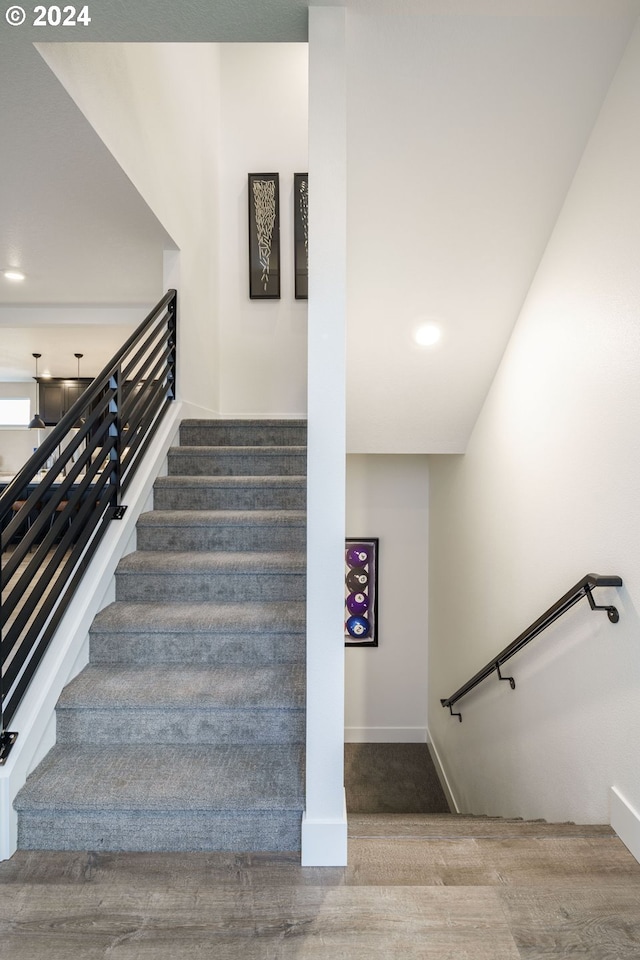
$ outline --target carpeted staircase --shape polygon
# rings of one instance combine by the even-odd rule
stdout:
[[[116,601],[98,615],[90,631],[90,665],[65,688],[57,707],[57,743],[17,795],[20,848],[174,851],[203,850],[299,850],[303,794],[304,727],[306,421],[183,421],[179,446],[169,451],[169,475],[155,481],[154,510],[139,517],[136,551],[122,559],[116,574]]]

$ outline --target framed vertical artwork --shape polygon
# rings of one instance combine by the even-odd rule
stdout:
[[[295,173],[294,178],[294,265],[295,287],[295,299],[308,299],[308,173]]]
[[[377,602],[378,586],[378,538],[366,538],[354,539],[348,538],[345,542],[345,647],[378,647],[378,606]]]
[[[249,282],[251,299],[280,299],[280,231],[279,208],[279,173],[248,174],[249,248]]]

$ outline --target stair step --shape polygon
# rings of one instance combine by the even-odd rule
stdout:
[[[305,657],[305,604],[301,602],[277,602],[216,604],[212,603],[137,603],[115,602],[103,609],[96,617],[90,631],[90,658],[92,663],[182,663],[203,664],[302,662]]]
[[[302,743],[304,738],[304,665],[279,664],[223,667],[183,665],[178,669],[168,665],[124,666],[88,666],[63,691],[57,706],[57,743],[119,743],[194,744]]]
[[[121,560],[116,570],[116,600],[156,602],[172,598],[175,602],[206,601],[238,602],[270,600],[299,601],[305,599],[305,554],[300,552],[275,552],[158,553],[146,551],[136,551]]]
[[[56,745],[30,777],[14,802],[19,815],[18,846],[24,849],[139,851],[234,850],[299,850],[303,799],[303,748],[299,745],[217,746],[131,745]]]
[[[158,477],[154,485],[154,510],[304,510],[306,506],[306,478],[302,476],[272,477],[257,476],[247,477],[205,477],[170,476]]]
[[[302,419],[282,420],[267,419],[250,421],[241,419],[217,420],[187,420],[182,421],[180,429],[180,444],[188,446],[218,446],[222,445],[241,446],[302,445],[306,444],[307,428],[307,421]]]
[[[306,446],[211,446],[197,445],[171,448],[168,453],[168,475],[211,476],[245,476],[258,475],[267,476],[278,475],[283,476],[304,475],[306,471]]]
[[[306,541],[306,513],[301,510],[242,511],[222,510],[197,511],[193,510],[159,510],[141,514],[137,524],[137,546],[138,550],[193,551],[205,551],[226,550],[245,551],[304,550]]]
[[[158,478],[154,486],[154,510],[139,517],[137,528],[138,549],[121,560],[116,571],[116,599],[97,615],[90,630],[90,663],[63,691],[56,709],[57,742],[17,796],[19,846],[25,849],[156,851],[299,851],[304,795],[306,558],[306,421],[183,421],[180,446],[169,451],[169,476]]]

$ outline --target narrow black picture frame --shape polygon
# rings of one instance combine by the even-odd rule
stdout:
[[[308,173],[294,173],[294,266],[295,288],[295,299],[308,299]]]
[[[249,254],[249,294],[251,299],[280,299],[280,218],[279,173],[249,173],[248,178]]]
[[[345,647],[378,647],[378,583],[379,561],[379,538],[345,538]]]

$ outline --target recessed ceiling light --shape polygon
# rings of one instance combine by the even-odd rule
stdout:
[[[20,271],[16,269],[9,269],[5,270],[3,274],[6,279],[14,281],[22,281],[25,279],[25,275]]]
[[[432,322],[428,322],[422,324],[415,329],[414,336],[415,342],[420,346],[432,346],[440,340],[441,336],[441,330],[437,323]]]

